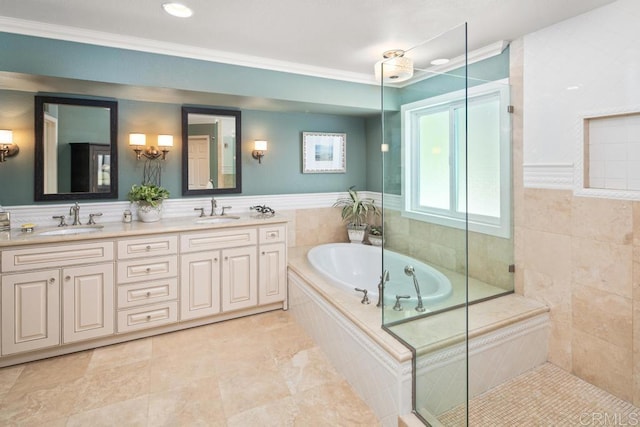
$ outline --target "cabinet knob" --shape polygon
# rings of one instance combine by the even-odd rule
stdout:
[[[150,273],[151,272],[151,268],[149,267],[147,267],[146,270],[147,273]]]
[[[147,321],[150,321],[151,319],[151,315],[147,315],[146,317]]]
[[[224,259],[226,262],[228,260],[228,256],[225,256]]]
[[[54,282],[55,284],[55,277],[54,279],[53,277],[49,279],[49,283],[53,284]]]
[[[264,255],[265,255],[265,251],[262,251],[261,254]]]
[[[151,250],[151,246],[149,245],[146,246],[146,251],[150,251]]]
[[[274,238],[276,237],[276,233],[275,232],[271,232],[270,234],[269,232],[269,237]]]
[[[146,294],[147,297],[150,297],[151,296],[151,292],[149,291],[147,291]]]
[[[65,275],[65,281],[67,281],[71,280],[71,276],[67,275],[66,277]]]
[[[214,258],[214,262],[218,262],[218,258],[216,258],[218,257]]]

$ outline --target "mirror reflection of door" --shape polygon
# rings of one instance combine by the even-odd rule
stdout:
[[[188,180],[190,189],[200,189],[215,188],[215,183],[211,181],[210,172],[210,150],[209,135],[190,135],[188,139]]]
[[[56,193],[58,187],[57,176],[58,164],[57,166],[58,152],[58,119],[50,114],[44,113],[44,133],[43,131],[44,142],[44,193]]]

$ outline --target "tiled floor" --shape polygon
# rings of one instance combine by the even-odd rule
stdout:
[[[469,426],[511,427],[516,426],[528,427],[611,426],[629,426],[640,425],[640,409],[581,379],[547,362],[546,364],[519,376],[471,400],[469,407]],[[447,427],[465,427],[465,407],[460,407],[439,416],[439,420]]]
[[[0,425],[95,426],[338,426],[375,426],[379,424],[372,412],[342,377],[337,374],[325,357],[287,312],[276,311],[267,313],[26,364],[0,369]]]

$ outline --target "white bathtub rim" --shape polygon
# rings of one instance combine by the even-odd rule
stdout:
[[[354,288],[366,289],[370,299],[375,301],[378,297],[378,290],[377,286],[380,280],[380,274],[382,270],[382,248],[376,246],[360,245],[349,243],[328,243],[312,247],[307,254],[307,259],[313,268],[326,278],[334,286],[356,295],[359,293]],[[324,268],[324,260],[318,255],[324,250],[329,250],[337,248],[362,251],[365,256],[372,257],[365,262],[373,264],[378,263],[372,266],[372,273],[362,283],[351,283],[342,277]],[[447,276],[434,267],[403,254],[385,249],[383,253],[392,255],[403,264],[412,265],[432,276],[435,280],[435,290],[430,292],[425,288],[431,284],[420,283],[423,303],[437,302],[450,296],[453,291],[452,283]],[[409,295],[405,302],[415,304],[417,300],[411,279],[407,277],[404,289],[395,287],[385,294],[385,304],[394,304],[396,295]],[[392,273],[393,277],[398,275],[397,271]],[[392,277],[392,281],[398,280]],[[344,272],[344,276],[349,275]]]

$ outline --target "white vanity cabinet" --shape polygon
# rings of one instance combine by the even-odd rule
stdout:
[[[257,230],[254,226],[187,233],[181,234],[181,320],[197,318],[218,313],[253,307],[258,304],[257,287]]]
[[[174,234],[155,236],[147,236],[140,238],[118,240],[117,245],[118,251],[117,274],[117,327],[118,333],[122,333],[174,323],[178,321],[178,284],[177,280],[178,272],[178,237]]]
[[[247,217],[232,225],[205,227],[190,221],[166,221],[166,232],[159,228],[149,229],[146,224],[106,224],[102,232],[89,236],[63,235],[57,240],[49,236],[11,234],[15,241],[0,241],[0,367],[182,329],[287,307],[286,282],[286,223],[284,219]]]
[[[60,271],[54,269],[42,271],[14,274],[2,274],[2,355],[7,355],[54,346],[60,343]]]
[[[259,297],[259,304],[266,304],[286,301],[287,292],[286,273],[286,226],[281,224],[277,224],[270,226],[264,226],[259,228],[259,275],[258,279]]]
[[[105,336],[113,334],[113,242],[95,242],[89,243],[50,245],[14,248],[2,251],[1,257],[2,275],[2,356],[49,347],[78,340]]]
[[[63,343],[68,343],[110,335],[114,333],[114,281],[113,262],[94,265],[69,267],[62,270],[62,283]]]

